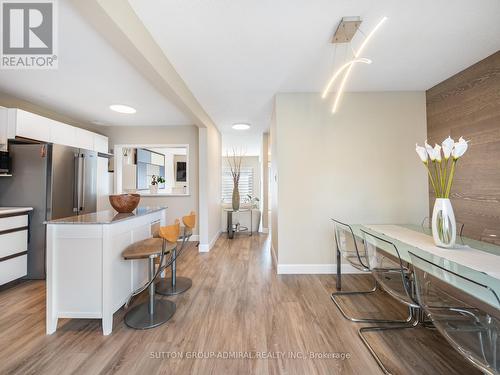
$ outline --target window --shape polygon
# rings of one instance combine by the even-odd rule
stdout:
[[[240,198],[241,202],[245,199],[247,195],[253,195],[253,167],[241,167],[240,174],[239,188]],[[224,203],[232,202],[233,181],[230,168],[227,167],[223,169],[222,188],[222,199]]]

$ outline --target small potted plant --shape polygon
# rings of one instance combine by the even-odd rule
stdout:
[[[159,185],[165,183],[165,179],[161,176],[160,175],[156,176],[157,175],[152,175],[151,179],[150,192],[152,194],[157,194]]]

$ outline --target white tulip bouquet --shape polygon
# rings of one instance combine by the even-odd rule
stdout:
[[[449,198],[455,172],[455,170],[458,159],[464,155],[468,148],[468,142],[461,137],[456,143],[450,136],[443,141],[441,146],[437,144],[433,147],[426,142],[424,147],[416,144],[416,152],[426,167],[433,187],[435,192],[436,198]]]

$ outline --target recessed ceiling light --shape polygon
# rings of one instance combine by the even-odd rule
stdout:
[[[236,130],[248,130],[250,127],[250,125],[245,123],[237,123],[232,125],[232,128]]]
[[[109,106],[110,109],[116,112],[127,114],[133,114],[137,112],[135,108],[125,105],[118,104],[114,104]]]

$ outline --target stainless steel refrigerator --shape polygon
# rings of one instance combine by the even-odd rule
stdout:
[[[34,207],[30,215],[28,246],[28,270],[27,279],[45,279],[46,245],[46,229],[43,223],[48,220],[89,213],[96,211],[97,191],[96,183],[97,175],[97,152],[59,145],[45,144],[23,144],[13,143],[8,145],[12,163],[12,177],[5,177],[0,180],[0,206],[13,206]]]

